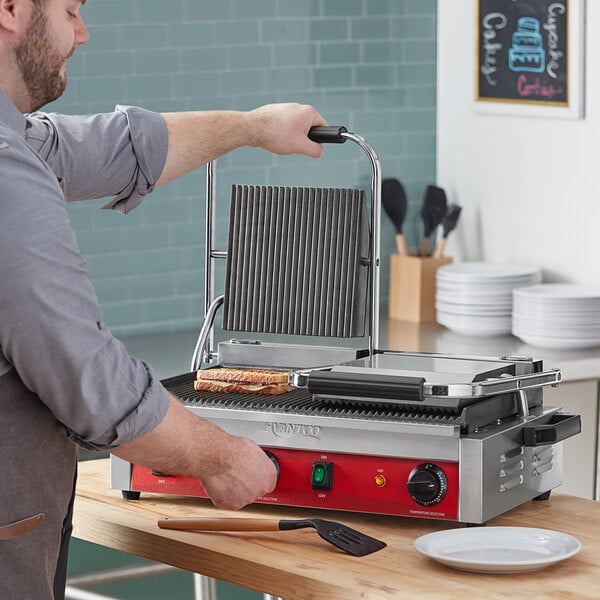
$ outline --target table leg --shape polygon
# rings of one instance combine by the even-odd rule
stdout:
[[[212,578],[198,574],[194,574],[194,600],[218,600],[217,597],[216,580]]]

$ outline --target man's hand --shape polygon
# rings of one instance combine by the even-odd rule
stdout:
[[[222,471],[206,477],[202,481],[204,488],[215,505],[220,508],[236,510],[252,502],[257,498],[272,491],[276,484],[277,478],[275,466],[262,449],[248,439],[230,436],[222,441],[221,450],[224,461],[224,467]]]
[[[322,155],[322,148],[321,144],[311,141],[307,136],[309,129],[313,126],[328,125],[325,120],[312,106],[289,103],[291,104],[272,104],[263,106],[248,112],[247,115],[252,124],[252,139],[249,145],[262,148],[271,152],[284,155],[296,153],[318,158]]]
[[[112,450],[113,454],[129,462],[174,475],[181,475],[200,480],[207,493],[216,506],[226,509],[238,509],[252,502],[257,498],[273,490],[276,484],[276,468],[263,450],[250,440],[232,435],[188,410],[175,398],[171,396],[168,412],[155,429],[137,439]]]

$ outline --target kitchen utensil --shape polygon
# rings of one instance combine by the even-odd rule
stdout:
[[[462,208],[461,206],[454,204],[450,204],[448,207],[446,212],[442,219],[441,225],[443,229],[442,235],[437,244],[434,255],[437,259],[443,256],[449,233],[454,230],[457,224]]]
[[[406,243],[402,230],[403,225],[406,214],[408,202],[404,188],[399,180],[394,178],[382,180],[382,186],[381,197],[384,210],[394,225],[396,232],[396,243],[399,255],[408,255]]]
[[[421,252],[423,256],[430,256],[430,239],[432,234],[436,228],[441,222],[447,210],[447,200],[445,191],[440,187],[429,185],[426,190],[421,215],[424,225],[424,236],[422,241]]]
[[[320,519],[284,520],[252,518],[163,518],[158,520],[158,527],[165,529],[204,531],[283,531],[311,527],[315,529],[321,538],[353,556],[364,556],[380,550],[386,546],[385,542],[366,535],[337,522]]]

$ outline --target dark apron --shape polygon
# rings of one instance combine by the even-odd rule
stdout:
[[[59,432],[56,419],[35,394],[26,389],[14,369],[0,378],[0,526],[4,526],[41,513],[45,515],[44,521],[33,530],[13,538],[0,540],[0,600],[63,600],[66,579],[67,551],[71,531],[72,503],[76,471],[76,447]]]

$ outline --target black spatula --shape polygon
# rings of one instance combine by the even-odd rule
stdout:
[[[447,200],[445,190],[439,187],[430,185],[426,189],[422,211],[422,217],[424,225],[424,237],[422,241],[422,245],[421,252],[424,257],[430,255],[430,238],[433,232],[440,223],[447,209]]]
[[[438,242],[435,251],[434,255],[437,259],[443,256],[449,233],[455,229],[462,209],[461,206],[454,204],[449,204],[447,211],[442,220],[443,233],[441,238]]]
[[[407,255],[408,253],[404,236],[402,230],[407,210],[407,197],[404,188],[398,179],[391,178],[382,180],[381,197],[383,208],[395,227],[396,233],[396,243],[398,251],[400,255]]]
[[[204,531],[267,531],[288,530],[311,527],[325,540],[344,551],[355,556],[364,556],[379,550],[387,546],[384,542],[361,533],[337,522],[320,519],[284,520],[252,518],[163,518],[158,520],[158,527],[165,529]]]

